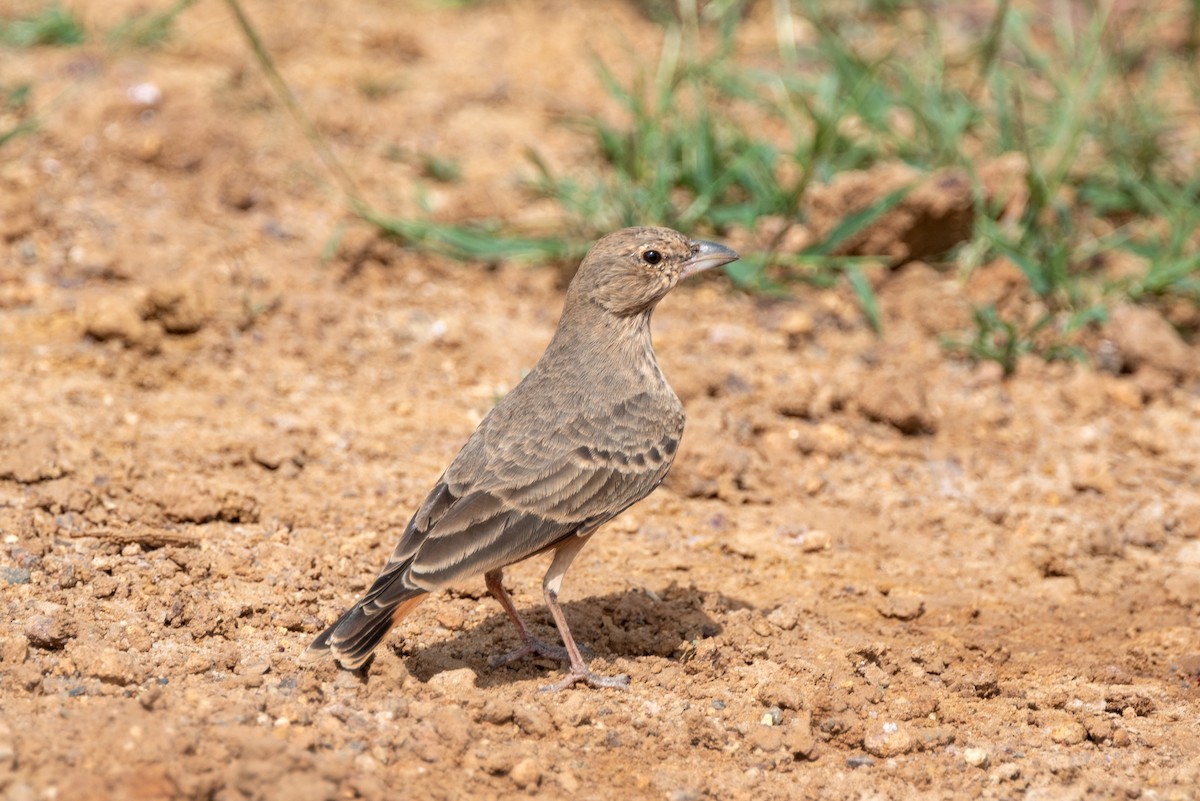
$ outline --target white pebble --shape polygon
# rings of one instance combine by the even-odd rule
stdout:
[[[963,760],[974,767],[982,768],[986,767],[989,761],[990,757],[989,753],[984,749],[980,748],[966,748],[963,752]]]
[[[162,100],[162,95],[161,91],[154,83],[144,82],[131,86],[127,91],[127,97],[132,103],[143,106],[155,106]]]

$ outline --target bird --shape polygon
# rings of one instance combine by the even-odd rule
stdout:
[[[331,654],[344,669],[361,669],[392,627],[434,591],[479,574],[516,629],[522,645],[492,661],[493,668],[527,656],[549,657],[569,663],[569,670],[560,681],[539,689],[556,692],[581,682],[593,688],[628,686],[628,676],[592,673],[572,635],[558,599],[565,572],[598,528],[657,489],[674,461],[684,427],[684,408],[659,367],[651,339],[651,316],[658,303],[684,278],[738,260],[738,253],[719,243],[693,239],[668,228],[634,226],[601,237],[585,256],[566,291],[562,313],[551,342],[530,372],[485,416],[411,518],[389,559],[365,594],[310,644],[303,656],[309,662]],[[547,551],[553,555],[543,581],[544,598],[564,645],[560,648],[534,637],[502,584],[503,568]]]

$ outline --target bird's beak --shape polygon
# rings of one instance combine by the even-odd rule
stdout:
[[[733,262],[739,259],[739,255],[731,249],[723,245],[707,241],[698,240],[689,242],[695,254],[684,263],[680,275],[681,280],[697,273]]]

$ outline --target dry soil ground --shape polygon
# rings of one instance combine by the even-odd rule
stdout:
[[[494,798],[1196,798],[1200,779],[1200,351],[1180,342],[1155,312],[1126,314],[1110,334],[1118,374],[1025,360],[1013,378],[945,356],[936,334],[965,326],[969,293],[1005,292],[1012,274],[998,266],[970,284],[914,263],[878,285],[888,336],[877,340],[844,294],[800,289],[789,302],[737,296],[719,277],[678,290],[655,315],[657,352],[690,414],[684,446],[667,486],[596,536],[567,579],[567,611],[597,670],[631,674],[629,691],[536,692],[561,669],[545,662],[489,669],[488,655],[515,645],[513,631],[478,580],[426,603],[394,633],[364,676],[296,663],[298,652],[374,577],[411,511],[480,417],[531,365],[552,333],[562,294],[557,271],[509,264],[486,270],[382,243],[355,227],[321,260],[342,218],[337,194],[261,77],[223,4],[208,0],[187,11],[165,50],[112,52],[101,45],[2,53],[4,83],[32,82],[41,129],[0,150],[0,786],[5,799]],[[248,6],[298,94],[373,203],[412,214],[418,179],[439,216],[487,215],[533,226],[555,212],[523,191],[529,145],[559,165],[595,160],[587,137],[557,122],[567,113],[612,114],[586,55],[590,47],[623,74],[657,48],[661,30],[624,5],[524,1],[447,5],[327,1]],[[516,601],[549,636],[537,562],[509,571]],[[443,186],[418,177],[420,152],[459,160],[465,180]],[[104,30],[136,8],[126,2],[77,4],[92,30]],[[750,20],[743,47],[770,46],[769,25]]]

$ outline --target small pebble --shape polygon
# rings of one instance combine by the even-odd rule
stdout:
[[[436,618],[439,624],[448,630],[455,631],[462,629],[465,623],[465,616],[462,610],[456,606],[451,604],[445,604],[436,612]]]
[[[432,676],[428,682],[428,686],[448,695],[454,695],[461,692],[474,692],[477,675],[471,668],[465,667],[459,669],[443,671]]]
[[[156,106],[161,102],[162,96],[162,92],[158,86],[149,82],[142,82],[129,87],[126,92],[127,97],[131,103],[141,106]]]
[[[514,765],[509,774],[511,779],[520,787],[524,789],[537,786],[540,782],[542,777],[542,773],[536,762],[532,758],[527,758],[519,761]]]
[[[31,579],[31,572],[27,569],[11,567],[0,567],[0,578],[11,585],[28,584]]]
[[[985,749],[979,748],[966,748],[963,752],[964,761],[968,764],[980,768],[985,768],[988,764],[990,759],[990,755]]]
[[[799,537],[797,541],[802,552],[811,553],[827,550],[832,546],[832,537],[828,532],[818,529],[814,529],[808,531]]]
[[[238,675],[243,676],[261,676],[269,672],[271,665],[268,660],[258,659],[248,657],[238,662],[233,671]]]
[[[1077,721],[1072,720],[1059,723],[1051,727],[1049,735],[1052,740],[1058,743],[1066,745],[1074,745],[1082,742],[1086,737],[1086,730],[1084,726]]]
[[[155,705],[162,696],[162,691],[159,685],[154,685],[144,690],[138,694],[137,699],[140,705],[147,711],[152,711]]]
[[[882,758],[889,758],[906,753],[913,749],[915,745],[915,740],[907,730],[899,727],[894,724],[886,725],[882,731],[867,735],[863,741],[863,748],[874,756]]]

